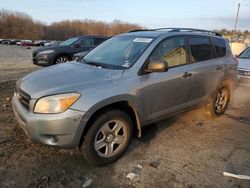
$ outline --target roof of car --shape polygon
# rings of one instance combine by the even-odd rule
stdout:
[[[120,34],[120,36],[134,36],[147,37],[151,37],[155,38],[163,34],[163,33],[167,33],[166,32],[158,31],[137,31],[135,32],[131,32]]]
[[[133,30],[127,33],[122,34],[119,36],[132,36],[149,37],[153,37],[155,38],[161,35],[166,34],[172,35],[175,34],[194,34],[207,35],[221,37],[221,34],[218,33],[214,31],[204,30],[200,29],[186,28],[160,28],[158,29],[157,29]]]

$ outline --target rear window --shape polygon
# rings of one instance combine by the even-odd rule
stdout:
[[[190,58],[191,63],[203,61],[207,60],[212,59],[212,47],[209,38],[203,37],[190,37],[189,39],[189,43],[191,52],[190,56],[191,60]]]
[[[216,38],[212,39],[214,40],[214,43],[216,52],[216,56],[219,57],[224,57],[226,54],[226,43],[224,39]]]

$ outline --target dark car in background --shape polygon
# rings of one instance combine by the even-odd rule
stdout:
[[[20,40],[14,39],[0,39],[0,44],[11,45],[17,45],[17,42],[20,42]]]
[[[46,47],[53,46],[57,46],[62,42],[60,41],[48,41],[44,43],[45,48]]]
[[[57,46],[55,46],[43,47],[33,51],[33,63],[37,65],[43,66],[47,66],[51,65],[65,62],[73,60],[73,55],[80,52],[88,51],[94,48],[98,45],[105,41],[109,37],[97,36],[81,36],[77,37],[74,37],[62,42]]]
[[[12,39],[14,40],[10,40],[9,45],[18,45],[16,44],[22,40],[18,40]]]
[[[1,44],[8,45],[10,42],[11,41],[7,39],[3,39],[2,41],[1,39]]]
[[[73,55],[73,60],[78,61],[86,55],[89,51],[83,51],[85,52],[80,52]]]
[[[46,42],[47,41],[35,41],[34,44],[36,46],[44,46]]]

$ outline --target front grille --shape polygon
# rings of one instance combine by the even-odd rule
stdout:
[[[250,71],[240,70],[238,70],[238,75],[240,75],[250,77]]]
[[[28,110],[29,110],[30,97],[31,96],[19,88],[16,88],[16,91],[15,91],[17,95],[18,99],[23,106]]]

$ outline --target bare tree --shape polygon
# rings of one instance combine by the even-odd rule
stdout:
[[[109,23],[101,21],[89,20],[90,19],[80,20],[68,20],[57,22],[47,25],[37,21],[35,21],[28,15],[24,13],[18,12],[14,12],[2,9],[0,12],[0,38],[27,39],[35,40],[39,39],[58,40],[64,40],[71,37],[82,35],[99,35],[110,36],[125,32],[136,29],[143,29],[140,25],[136,24],[132,24],[118,20],[114,20],[113,22]]]

